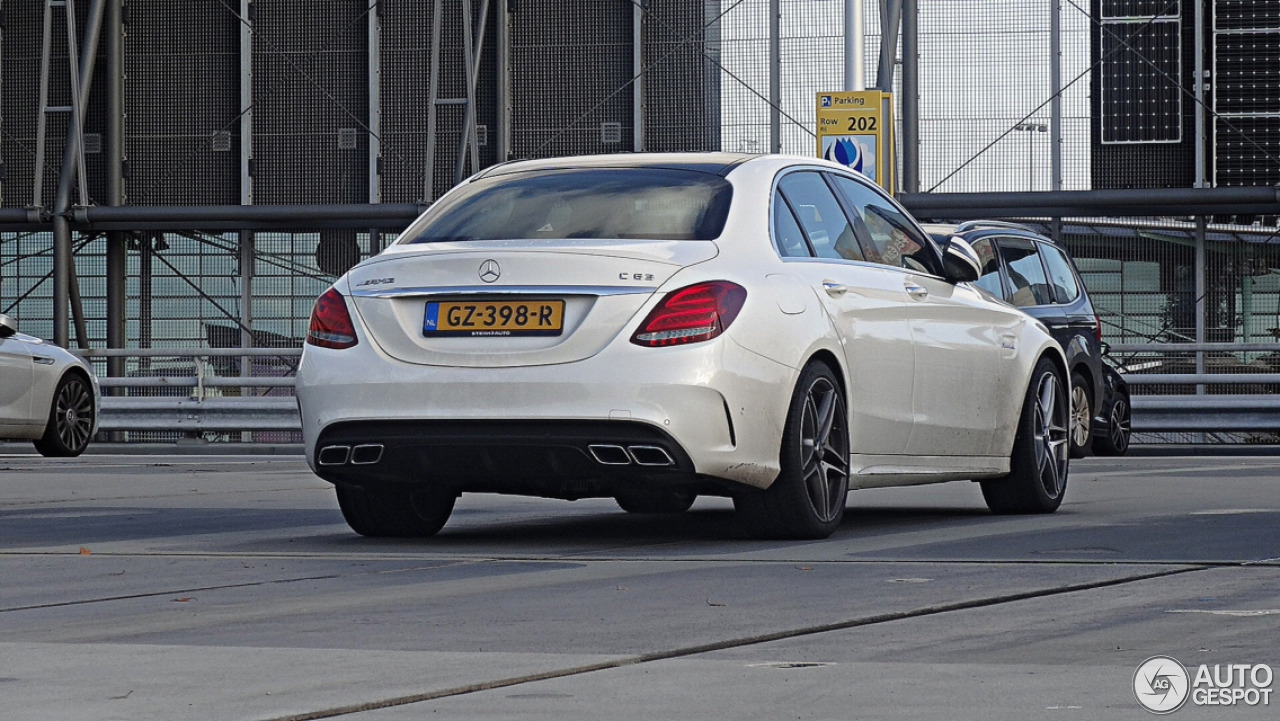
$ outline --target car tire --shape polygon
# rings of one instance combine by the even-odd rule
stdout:
[[[1126,453],[1130,444],[1131,434],[1131,407],[1128,395],[1119,394],[1115,397],[1106,413],[1106,426],[1105,433],[1095,435],[1092,448],[1095,454],[1103,456],[1118,456]]]
[[[64,375],[59,381],[54,392],[43,437],[34,441],[34,446],[39,453],[47,457],[72,457],[80,455],[87,447],[90,441],[95,419],[95,401],[92,387],[86,377],[74,372]]]
[[[335,489],[339,505],[345,520],[356,533],[369,537],[414,537],[421,538],[433,536],[444,526],[451,514],[457,498],[455,492],[393,485],[362,487],[337,485]]]
[[[819,539],[828,537],[839,527],[843,519],[849,484],[849,448],[848,419],[844,397],[835,374],[824,364],[813,362],[802,371],[790,404],[781,443],[779,476],[769,488],[744,492],[734,497],[735,509],[748,535],[754,538],[785,539]]]
[[[1088,455],[1092,441],[1093,411],[1089,387],[1081,373],[1073,373],[1071,377],[1071,403],[1069,435],[1070,439],[1070,458],[1082,458]]]
[[[1031,513],[1051,513],[1060,506],[1065,491],[1069,466],[1069,428],[1067,395],[1060,372],[1050,359],[1042,358],[1036,366],[1027,389],[1010,460],[1011,472],[1005,477],[981,482],[982,494],[990,510],[998,514]]]
[[[656,489],[656,490],[624,492],[616,494],[615,499],[619,507],[628,513],[639,514],[676,514],[685,512],[691,507],[696,498],[696,494],[691,491],[679,489]]]

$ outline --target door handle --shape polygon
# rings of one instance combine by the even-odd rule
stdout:
[[[838,297],[844,295],[848,289],[846,285],[831,281],[824,281],[822,284],[824,291],[829,295],[833,297]]]
[[[904,288],[907,293],[914,298],[922,299],[928,296],[928,289],[909,281],[904,284]]]

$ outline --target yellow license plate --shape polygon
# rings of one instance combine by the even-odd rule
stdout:
[[[422,333],[427,336],[468,336],[475,337],[492,336],[501,337],[517,335],[558,335],[562,334],[565,302],[561,300],[523,300],[519,301],[446,301],[427,302]]]

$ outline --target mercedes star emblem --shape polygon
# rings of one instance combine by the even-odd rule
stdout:
[[[499,265],[496,261],[490,259],[483,262],[479,269],[479,276],[481,280],[487,283],[492,283],[498,280],[501,274],[501,269]]]

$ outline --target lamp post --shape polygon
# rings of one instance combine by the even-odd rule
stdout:
[[[1034,135],[1028,135],[1028,148],[1029,152],[1028,165],[1028,190],[1033,192],[1034,188],[1035,171],[1034,160]],[[1035,133],[1046,133],[1048,130],[1048,125],[1042,122],[1030,122],[1017,124],[1013,129],[1018,132]]]

